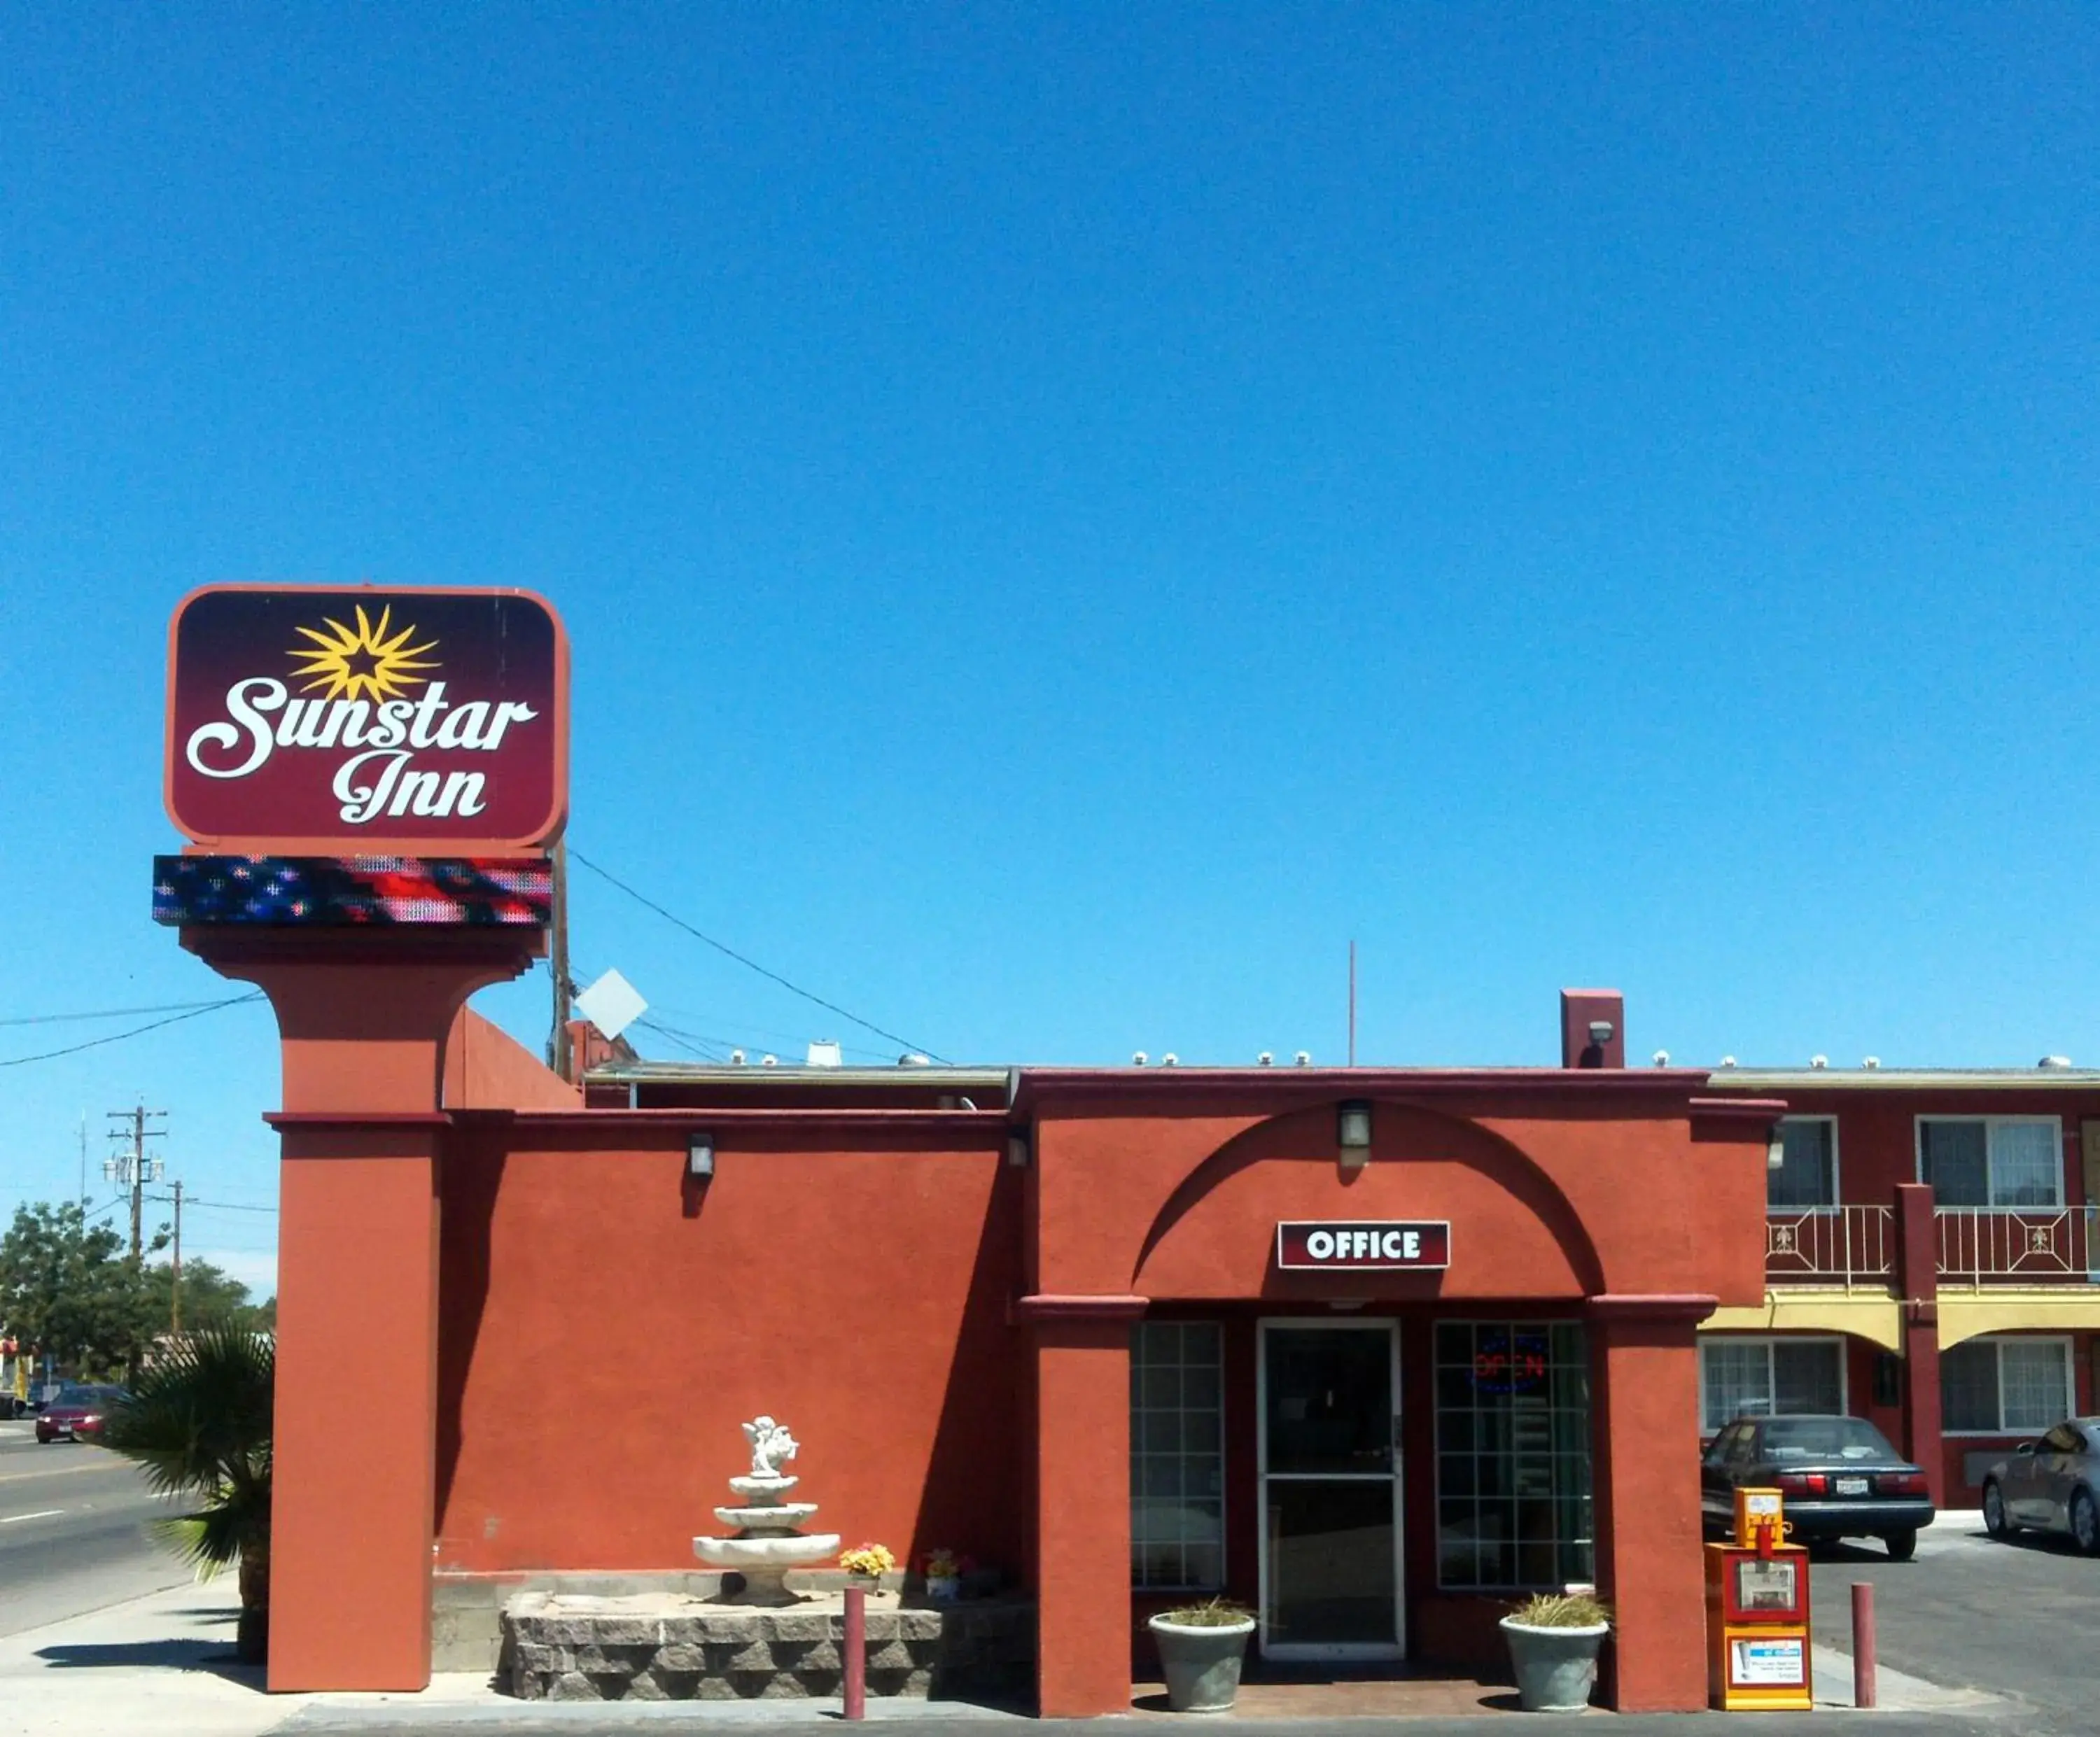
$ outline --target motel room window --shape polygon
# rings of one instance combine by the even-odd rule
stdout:
[[[2073,1411],[2070,1342],[2060,1338],[2007,1337],[1972,1339],[1943,1351],[1940,1360],[1943,1430],[1949,1434],[2004,1435],[2038,1433],[2054,1426]]]
[[[1132,1329],[1131,1367],[1131,1505],[1133,1585],[1136,1587],[1209,1589],[1221,1586],[1224,1580],[1222,1366],[1222,1333],[1217,1323],[1146,1321]]]
[[[2008,1208],[2058,1206],[2062,1201],[2062,1132],[2058,1118],[1924,1118],[1918,1122],[1919,1177],[1933,1187],[1937,1206]]]
[[[1554,1588],[1594,1578],[1588,1350],[1582,1325],[1566,1322],[1446,1321],[1437,1324],[1435,1338],[1439,1584],[1448,1589]]]
[[[1780,1121],[1782,1162],[1779,1169],[1767,1173],[1768,1207],[1802,1209],[1833,1206],[1837,1203],[1836,1121],[1829,1118],[1789,1118]]]
[[[1732,1335],[1703,1337],[1701,1341],[1701,1426],[1705,1433],[1715,1432],[1738,1417],[1782,1413],[1842,1414],[1846,1412],[1843,1341],[1833,1338],[1761,1338]]]

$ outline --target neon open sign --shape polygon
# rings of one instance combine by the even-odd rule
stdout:
[[[1277,1262],[1284,1270],[1440,1270],[1449,1267],[1451,1228],[1448,1221],[1282,1221],[1277,1227]]]

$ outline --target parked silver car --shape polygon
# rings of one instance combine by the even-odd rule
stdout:
[[[2100,1418],[2082,1417],[2062,1421],[2035,1442],[2020,1443],[2010,1457],[1993,1464],[1986,1475],[1982,1500],[1986,1527],[1992,1536],[2002,1539],[2024,1528],[2068,1532],[2083,1552],[2100,1554]]]

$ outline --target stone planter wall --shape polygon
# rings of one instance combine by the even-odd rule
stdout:
[[[816,1598],[783,1608],[745,1608],[655,1595],[623,1598],[527,1592],[514,1598],[503,1614],[507,1688],[519,1699],[560,1700],[787,1699],[836,1696],[843,1690],[843,1599]],[[1033,1692],[1035,1607],[1022,1600],[982,1600],[942,1607],[901,1607],[893,1594],[869,1598],[867,1620],[867,1691],[878,1695],[960,1697],[1025,1703]]]

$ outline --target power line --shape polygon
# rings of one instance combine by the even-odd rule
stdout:
[[[138,1027],[44,1052],[0,1060],[0,1068],[7,1068],[63,1056],[116,1043],[228,1007],[263,999],[263,991],[258,990],[205,1003]]]
[[[0,1018],[0,1027],[13,1027],[69,1022],[86,1022],[104,1019],[187,1011],[202,1011],[223,1003],[216,1002],[188,1002],[174,1003],[83,1012]]]
[[[567,853],[576,862],[697,940],[796,995],[915,1053],[924,1053],[937,1062],[946,1059],[808,990],[702,932],[610,873],[571,846]]]
[[[694,1034],[686,1034],[658,1022],[643,1018],[637,1018],[635,1024],[664,1036],[677,1047],[709,1062],[717,1062],[722,1058],[703,1047],[704,1041]]]
[[[184,1203],[192,1210],[226,1210],[276,1215],[280,1210],[275,1206],[201,1201],[195,1198],[190,1198]]]

